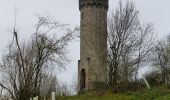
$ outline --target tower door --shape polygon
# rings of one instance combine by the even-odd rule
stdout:
[[[80,83],[80,90],[86,89],[85,88],[85,80],[86,76],[85,73],[85,69],[83,69],[81,70],[81,74],[80,78],[81,76]]]

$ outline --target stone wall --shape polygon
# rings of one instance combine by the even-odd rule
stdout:
[[[94,83],[98,83],[106,82],[106,73],[107,65],[106,67],[107,53],[107,9],[104,7],[94,5],[96,6],[91,5],[93,6],[89,6],[83,7],[80,11],[81,15],[80,30],[80,59],[78,71],[79,72],[78,77],[79,75],[79,83],[81,83],[81,81],[80,77],[81,73],[80,73],[82,69],[85,69],[85,76],[86,74],[85,81],[85,90],[92,89],[94,89]],[[94,1],[96,0],[92,0],[90,1]],[[104,0],[100,0],[98,1],[102,1]],[[86,0],[88,1],[90,0]],[[106,3],[108,3],[107,1]]]

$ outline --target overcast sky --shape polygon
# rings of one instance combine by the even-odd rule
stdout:
[[[17,10],[17,26],[19,29],[20,39],[29,39],[30,35],[34,32],[34,30],[33,26],[37,23],[37,19],[36,15],[39,14],[46,15],[47,13],[58,20],[63,23],[69,24],[72,26],[79,25],[79,21],[80,21],[79,17],[78,0],[0,0],[0,54],[2,54],[10,39],[11,39],[12,35],[11,31],[14,25],[14,19],[15,7]],[[157,33],[159,37],[165,37],[170,31],[170,12],[169,14],[170,6],[170,0],[134,0],[137,8],[140,12],[140,17],[143,23],[153,23]],[[60,77],[69,81],[71,80],[73,74],[77,72],[77,60],[79,60],[79,41],[72,43],[69,48],[70,52],[69,51],[69,55],[72,60],[71,64],[68,65],[69,71],[64,72]],[[114,10],[116,6],[117,7],[119,0],[110,0],[110,8]],[[122,2],[126,2],[128,0],[122,0]]]

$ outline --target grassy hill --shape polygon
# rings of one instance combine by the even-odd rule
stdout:
[[[103,92],[105,93],[97,92],[89,92],[82,94],[80,94],[76,96],[71,96],[61,97],[57,97],[57,100],[170,100],[170,89],[167,88],[162,86],[163,87],[155,87],[149,90],[147,89],[143,89],[135,91],[131,91],[124,93],[114,93],[114,94],[111,92]]]

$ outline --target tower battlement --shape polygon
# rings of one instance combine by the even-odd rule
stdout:
[[[79,9],[80,11],[83,7],[92,6],[100,6],[106,8],[104,9],[108,9],[108,0],[79,0]]]

